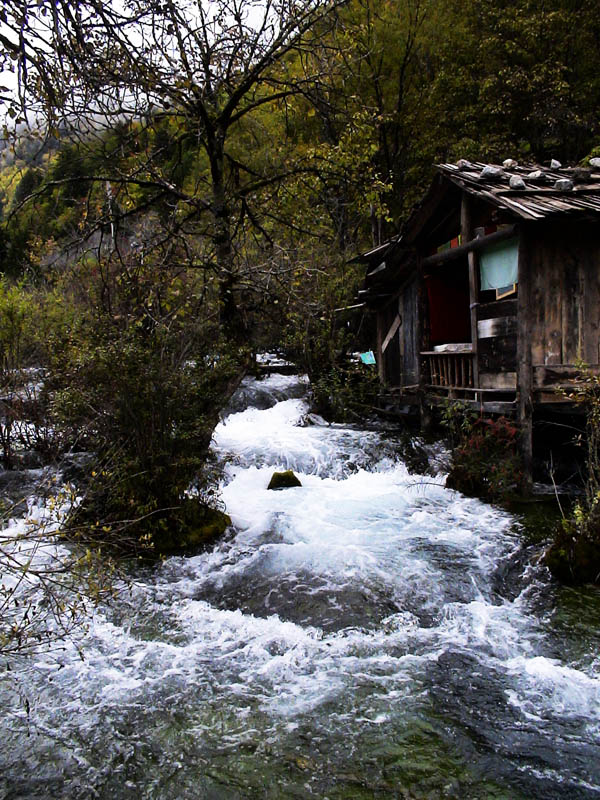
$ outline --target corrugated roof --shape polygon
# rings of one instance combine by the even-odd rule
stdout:
[[[437,165],[438,170],[461,188],[523,219],[538,220],[557,215],[591,213],[600,215],[600,170],[588,168],[547,168],[532,164],[510,166],[460,161],[456,164],[450,163]],[[512,176],[523,179],[524,188],[511,188],[509,184]],[[557,188],[556,182],[567,178],[573,185],[568,190]],[[490,176],[490,170],[483,171],[490,167],[499,173]]]
[[[382,244],[375,247],[367,252],[361,253],[348,261],[348,263],[364,263],[377,262],[385,257],[386,252],[400,242],[400,235],[396,235]]]

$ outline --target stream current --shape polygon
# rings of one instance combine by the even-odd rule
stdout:
[[[0,679],[0,799],[28,798],[222,800],[233,798],[600,798],[600,596],[593,590],[559,589],[536,563],[514,516],[443,487],[443,479],[408,474],[389,434],[307,422],[306,385],[302,378],[274,375],[262,381],[246,380],[214,438],[214,449],[226,467],[222,496],[234,526],[212,551],[133,571],[131,587],[109,608],[97,610],[88,631],[62,651],[36,657]],[[292,468],[303,482],[300,488],[266,491],[273,469]],[[18,696],[29,699],[29,715]]]

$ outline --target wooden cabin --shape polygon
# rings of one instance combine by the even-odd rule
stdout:
[[[581,360],[594,369],[600,368],[600,164],[595,168],[544,168],[507,161],[503,166],[461,161],[457,164],[441,164],[428,194],[404,226],[401,235],[357,258],[366,264],[366,279],[359,298],[377,315],[377,360],[380,377],[390,394],[426,409],[446,398],[459,398],[488,412],[517,417],[522,427],[525,457],[530,461],[533,412],[566,404],[563,388],[576,376]]]

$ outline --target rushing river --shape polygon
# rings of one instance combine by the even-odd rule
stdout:
[[[188,558],[172,557],[159,567],[135,571],[131,587],[110,609],[98,610],[87,633],[63,652],[37,657],[4,678],[0,755],[0,798],[212,800],[235,798],[569,798],[600,798],[600,596],[592,590],[560,590],[535,561],[514,518],[501,510],[443,488],[443,479],[410,475],[384,433],[307,423],[303,380],[275,375],[261,382],[246,381],[232,412],[216,430],[214,448],[226,465],[222,496],[235,528],[214,550]],[[303,487],[279,491],[266,491],[273,469],[294,468]],[[18,692],[30,702],[28,716],[16,698]]]

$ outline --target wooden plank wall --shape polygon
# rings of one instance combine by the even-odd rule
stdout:
[[[400,315],[401,323],[397,331],[387,345],[386,350],[380,358],[380,362],[383,366],[383,380],[389,387],[412,386],[418,383],[418,329],[417,325],[418,303],[417,281],[414,279],[405,286],[400,294],[378,312],[378,328],[382,340],[378,343],[380,348],[397,316]]]
[[[592,367],[599,363],[598,340],[600,312],[600,226],[592,224],[555,224],[551,225],[537,225],[529,231],[530,240],[531,312],[532,363],[536,372],[540,374],[539,366],[572,366],[581,358]]]
[[[517,353],[517,299],[509,299],[482,304],[477,307],[477,319],[480,384],[482,388],[497,388],[501,390],[514,389],[516,385]]]

